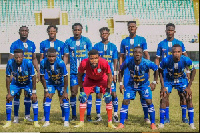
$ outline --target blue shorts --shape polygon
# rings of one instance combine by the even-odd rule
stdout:
[[[78,76],[75,74],[71,74],[70,77],[70,87],[74,87],[72,86],[78,85]],[[82,78],[82,80],[83,82],[86,75],[85,73]]]
[[[177,83],[171,82],[166,82],[168,81],[164,82],[165,89],[166,88],[169,94],[170,93],[172,92],[172,88],[174,87],[176,89],[180,92],[182,92],[180,93],[184,92],[184,88],[185,90],[188,85],[188,79],[182,79],[181,82]]]
[[[32,94],[32,81],[29,85],[25,85],[21,86],[23,85],[10,84],[10,92],[12,96],[19,95],[20,94],[20,90],[23,89],[24,89],[24,92],[25,90],[28,94],[29,95],[31,96]]]
[[[127,87],[124,92],[124,99],[129,99],[134,100],[136,96],[136,94],[137,90],[139,94],[140,93],[142,97],[142,99],[152,99],[152,92],[150,88],[151,87],[146,86],[148,87],[143,87],[135,88],[131,86],[127,86]]]
[[[48,90],[48,93],[52,94],[53,93],[54,94],[56,90],[60,93],[61,97],[63,95],[64,91],[64,85],[58,85],[60,86],[56,85],[46,85]],[[68,92],[68,86],[67,88],[67,94]]]
[[[112,82],[111,86],[112,92],[116,92],[116,83],[114,82]]]

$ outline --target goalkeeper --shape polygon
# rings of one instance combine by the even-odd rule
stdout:
[[[93,48],[90,52],[89,50],[89,58],[82,60],[82,61],[78,69],[78,81],[80,88],[80,94],[79,98],[80,104],[80,123],[74,127],[83,127],[84,125],[84,115],[86,108],[87,97],[92,93],[96,92],[98,98],[101,98],[101,93],[105,94],[104,95],[104,100],[106,103],[106,109],[108,116],[108,127],[111,128],[116,128],[112,123],[112,100],[111,91],[112,75],[110,67],[107,61],[99,56],[98,51],[94,49]],[[83,84],[82,77],[85,72],[86,74],[86,76]],[[99,92],[96,90],[94,89],[96,88],[100,88]]]

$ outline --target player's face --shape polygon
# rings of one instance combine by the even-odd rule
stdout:
[[[20,38],[27,38],[28,37],[29,29],[26,27],[21,27],[19,32],[20,36]]]
[[[166,28],[166,32],[167,38],[175,37],[174,36],[175,31],[176,32],[174,27],[173,26],[169,26]]]
[[[79,38],[81,35],[82,31],[82,27],[78,25],[76,26],[74,26],[73,33],[75,38]]]
[[[23,59],[23,53],[14,53],[14,58],[17,64],[21,64]]]
[[[102,40],[102,41],[107,40],[108,40],[108,38],[110,34],[108,31],[104,30],[100,33],[100,36]]]
[[[48,31],[49,38],[53,39],[54,38],[56,37],[56,29],[53,27],[51,27]]]
[[[98,54],[96,55],[90,55],[89,58],[90,64],[92,68],[96,68],[98,65],[99,55]]]
[[[129,23],[128,26],[128,30],[130,34],[135,34],[137,29],[137,28],[135,23]]]
[[[134,51],[134,59],[137,61],[141,60],[142,56],[143,52],[142,54],[142,49],[140,48],[135,48]]]
[[[172,54],[175,62],[176,61],[180,61],[180,58],[182,54],[182,48],[180,47],[173,47],[172,50]]]
[[[47,56],[48,60],[50,63],[54,63],[56,59],[56,53],[52,53],[48,52]]]

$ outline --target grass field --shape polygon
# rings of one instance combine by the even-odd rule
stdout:
[[[64,128],[61,119],[61,113],[60,106],[57,94],[54,95],[52,103],[50,117],[50,121],[51,125],[46,128],[40,127],[42,128],[34,128],[33,124],[23,121],[24,114],[23,95],[21,95],[21,98],[19,114],[19,120],[20,120],[19,124],[12,124],[12,127],[5,129],[2,128],[6,121],[6,115],[5,98],[7,93],[6,90],[5,74],[5,70],[0,70],[0,110],[0,132],[151,132],[150,125],[144,124],[143,117],[143,111],[140,103],[138,93],[135,101],[131,101],[129,108],[129,121],[125,122],[125,128],[120,130],[112,129],[107,128],[107,116],[104,102],[102,102],[101,113],[103,118],[103,122],[95,123],[85,121],[85,128],[77,128],[79,129],[73,127],[78,121],[70,123],[70,128]],[[199,132],[199,70],[197,70],[196,76],[192,86],[193,95],[194,115],[194,122],[197,129],[193,130],[190,129],[188,124],[181,123],[181,110],[179,102],[179,97],[175,89],[170,96],[170,124],[166,124],[164,129],[158,129],[153,132]],[[160,84],[158,84],[155,91],[153,93],[153,102],[155,107],[156,115],[156,124],[160,123],[159,122],[159,108]],[[41,83],[37,83],[37,93],[39,104],[39,121],[43,116],[43,109],[42,105],[43,93],[43,89]],[[118,89],[119,84],[117,84],[117,92],[119,101],[119,105],[118,116],[120,112],[123,95],[119,93]],[[93,96],[92,119],[95,119],[96,115],[95,98],[96,100],[94,93]],[[77,115],[79,121],[79,102],[77,102]],[[32,108],[31,110],[31,117],[33,118]],[[118,126],[118,123],[114,123],[114,125]],[[38,123],[42,126],[43,122]],[[13,119],[13,112],[12,114],[12,121]],[[151,82],[153,76],[151,76]]]

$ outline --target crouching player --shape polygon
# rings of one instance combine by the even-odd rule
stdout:
[[[142,97],[146,102],[148,106],[148,112],[150,116],[151,125],[151,129],[153,130],[158,128],[156,127],[155,122],[155,111],[154,106],[152,102],[152,92],[155,89],[158,76],[158,66],[152,62],[146,59],[142,58],[142,48],[138,46],[134,48],[134,54],[133,52],[134,57],[130,57],[125,60],[120,67],[119,76],[120,87],[120,91],[123,95],[124,84],[123,86],[122,81],[123,71],[127,68],[128,68],[130,72],[130,76],[127,87],[125,88],[124,93],[124,98],[122,104],[122,106],[120,112],[120,123],[118,127],[116,128],[124,128],[124,120],[125,120],[128,109],[128,105],[130,101],[135,99],[136,93],[138,91]],[[152,69],[154,72],[154,81],[150,84],[148,80],[148,77],[149,69]]]
[[[7,93],[8,93],[6,97],[6,109],[7,121],[3,128],[6,128],[11,126],[11,119],[12,105],[12,101],[15,95],[20,92],[21,89],[25,89],[23,90],[26,91],[27,94],[31,96],[33,110],[34,116],[34,126],[36,127],[40,127],[40,125],[38,123],[38,104],[36,92],[36,78],[33,65],[32,66],[32,61],[31,61],[28,59],[24,59],[23,52],[23,50],[19,49],[15,49],[14,52],[14,58],[10,59],[7,64],[6,69],[6,83]],[[12,75],[13,77],[12,82],[11,82],[10,76]],[[31,82],[31,78],[32,76],[32,80]]]
[[[80,123],[74,127],[83,127],[84,125],[84,113],[86,109],[86,106],[87,98],[90,94],[95,92],[95,90],[96,86],[100,87],[100,93],[97,94],[97,97],[100,98],[102,92],[104,95],[105,100],[106,104],[106,108],[108,117],[108,127],[111,128],[115,128],[115,127],[112,123],[112,100],[111,91],[112,75],[110,67],[107,61],[99,56],[98,51],[94,49],[90,51],[89,52],[89,58],[82,60],[82,61],[78,69],[78,81],[80,88],[80,94],[79,98],[80,104]],[[85,72],[86,72],[86,76],[83,84],[82,77],[84,73]]]
[[[43,126],[44,127],[46,127],[50,125],[49,121],[51,104],[52,98],[55,93],[56,88],[58,92],[62,97],[60,102],[64,104],[64,117],[65,115],[64,125],[65,127],[69,127],[69,104],[67,88],[68,86],[68,75],[64,61],[58,58],[57,57],[56,53],[56,49],[52,48],[49,48],[47,52],[47,58],[43,59],[40,64],[41,81],[44,88],[45,94],[44,112],[45,116],[45,122]],[[47,71],[49,77],[47,83],[44,77],[45,71]]]
[[[194,79],[194,77],[196,73],[196,71],[192,64],[192,60],[190,58],[183,55],[182,54],[182,49],[180,45],[178,44],[174,44],[172,48],[172,55],[170,55],[163,59],[160,64],[159,69],[159,73],[161,85],[160,102],[160,123],[158,127],[160,128],[164,128],[164,117],[166,109],[166,102],[168,93],[171,93],[173,87],[179,91],[180,93],[180,98],[184,100],[185,98],[186,100],[185,106],[186,105],[187,105],[189,121],[190,128],[192,129],[196,129],[194,125],[193,119],[194,117],[194,110],[192,102],[192,95],[191,86]],[[188,80],[184,71],[185,68],[189,68],[191,72],[190,76],[190,80],[188,84]],[[163,79],[163,72],[165,68],[167,71],[166,78]]]

